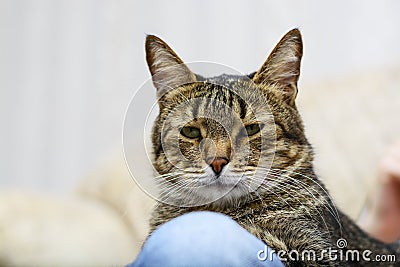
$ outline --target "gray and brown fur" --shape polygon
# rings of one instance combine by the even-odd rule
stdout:
[[[147,60],[157,92],[160,111],[153,128],[152,140],[153,144],[153,164],[159,175],[155,179],[165,179],[160,182],[161,200],[155,208],[150,223],[152,232],[159,225],[185,213],[200,210],[210,210],[226,214],[275,250],[309,250],[336,249],[336,241],[340,238],[346,239],[348,243],[346,249],[359,250],[369,249],[375,254],[396,254],[396,263],[362,262],[330,262],[326,258],[318,262],[286,262],[287,266],[400,266],[399,244],[384,244],[370,237],[364,232],[349,218],[336,208],[324,186],[315,174],[313,168],[313,150],[305,136],[302,121],[295,104],[302,52],[302,39],[299,31],[295,29],[287,33],[275,47],[266,61],[256,73],[245,76],[223,75],[211,78],[205,78],[193,73],[167,44],[156,36],[147,36],[146,47]],[[215,192],[213,185],[203,186],[197,191],[192,189],[199,187],[200,176],[204,177],[202,170],[207,167],[207,154],[211,149],[213,156],[229,158],[229,166],[231,173],[240,173],[245,178],[223,197],[206,203],[208,195],[212,196]],[[259,134],[242,141],[239,136],[242,126],[256,121],[264,124]],[[179,134],[179,125],[189,124],[201,129],[202,139],[187,139]],[[191,105],[183,105],[176,113],[176,107],[189,100],[199,99]],[[264,177],[257,176],[256,171],[265,168]],[[252,183],[263,180],[262,185],[253,189]],[[213,146],[200,140],[206,138],[213,141]],[[273,154],[273,160],[267,164],[265,160]],[[250,149],[243,152],[240,148],[246,145]],[[212,176],[215,181],[224,177]],[[231,110],[219,104],[224,102]],[[173,160],[180,155],[185,159]]]

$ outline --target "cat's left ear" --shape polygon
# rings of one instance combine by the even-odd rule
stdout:
[[[294,104],[297,93],[297,83],[300,73],[300,65],[303,48],[301,35],[299,29],[293,29],[284,36],[275,47],[263,65],[256,73],[253,78],[253,81],[257,84],[264,83],[277,84],[280,88],[284,98],[284,101],[293,106]]]
[[[145,46],[146,54],[146,58],[149,69],[152,75],[153,84],[157,89],[157,94],[161,97],[165,92],[169,90],[185,84],[195,82],[196,80],[196,75],[192,72],[190,70],[173,50],[161,39],[153,35],[147,35]]]

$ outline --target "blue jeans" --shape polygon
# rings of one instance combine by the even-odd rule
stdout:
[[[259,266],[280,267],[284,266],[275,253],[272,258],[265,259],[265,249],[269,250],[262,241],[258,239],[243,228],[228,216],[213,212],[203,211],[189,213],[178,217],[162,225],[155,230],[147,240],[136,260],[126,267],[158,266],[167,267],[190,266],[205,266],[209,267],[216,266]]]

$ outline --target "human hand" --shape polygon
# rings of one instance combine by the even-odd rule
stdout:
[[[373,207],[371,211],[371,216],[369,216],[369,221],[366,225],[366,230],[374,237],[382,241],[390,243],[400,238],[400,140],[399,140],[390,146],[379,163],[378,168],[378,185],[379,187],[378,192],[374,198]]]

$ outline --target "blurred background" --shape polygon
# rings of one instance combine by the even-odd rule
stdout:
[[[257,1],[110,1],[102,0],[68,1],[40,0],[36,1],[0,0],[0,117],[1,127],[0,150],[0,266],[89,266],[123,265],[134,258],[146,233],[146,222],[153,201],[133,183],[124,162],[122,139],[123,122],[126,109],[134,93],[150,76],[145,62],[144,43],[146,34],[155,34],[162,38],[186,61],[210,61],[224,64],[245,73],[256,71],[265,60],[273,47],[288,30],[298,27],[303,34],[304,52],[297,104],[303,117],[309,139],[316,149],[316,169],[341,207],[355,219],[359,216],[369,191],[373,190],[377,162],[388,145],[400,136],[400,16],[400,1],[374,1]],[[147,162],[146,155],[138,154],[137,160]],[[149,102],[154,102],[155,92],[149,92]],[[137,131],[143,131],[142,125],[138,125]],[[145,114],[137,114],[139,120]]]

